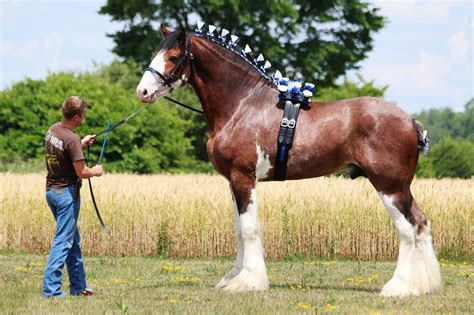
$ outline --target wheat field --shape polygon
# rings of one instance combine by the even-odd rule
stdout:
[[[94,191],[103,219],[111,231],[110,236],[105,235],[100,228],[92,205],[86,181],[81,191],[82,203],[79,224],[82,239],[81,246],[84,254],[97,256],[162,255],[173,257],[226,257],[235,255],[236,247],[233,207],[228,182],[220,176],[206,175],[149,175],[107,174],[100,178],[93,178]],[[273,183],[262,183],[258,185],[259,215],[262,228],[266,257],[273,259],[298,256],[319,257],[337,257],[353,259],[373,260],[397,257],[398,241],[395,230],[376,192],[366,179],[351,180],[337,177],[324,177],[314,179]],[[0,188],[0,250],[11,252],[48,253],[54,234],[54,219],[46,203],[44,193],[45,174],[20,174],[2,173]],[[414,197],[430,219],[435,247],[442,258],[473,258],[474,180],[443,179],[439,180],[415,180],[412,187]]]

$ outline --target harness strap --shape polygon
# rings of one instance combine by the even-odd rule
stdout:
[[[158,71],[153,68],[149,66],[149,67],[146,68],[146,70],[151,72],[155,74],[156,75],[158,75],[163,82],[163,84],[169,86],[170,89],[173,89],[170,82],[169,81],[169,77],[166,77]]]
[[[277,180],[283,181],[286,179],[286,175],[289,149],[291,149],[295,133],[296,125],[299,112],[301,106],[300,102],[295,104],[291,101],[287,100],[286,99],[285,104],[283,117],[281,122],[277,140],[277,151],[275,164],[274,179]]]
[[[169,97],[165,96],[162,97],[169,101],[181,106],[195,112],[202,114],[204,114],[204,112],[200,110],[184,104]]]

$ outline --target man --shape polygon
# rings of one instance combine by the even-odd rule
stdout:
[[[48,174],[46,180],[46,199],[56,221],[56,232],[50,253],[47,265],[44,272],[44,281],[43,296],[53,298],[66,296],[61,290],[62,280],[62,270],[66,262],[70,283],[70,295],[94,295],[93,291],[87,287],[80,247],[80,237],[77,225],[80,206],[80,192],[81,180],[95,176],[101,176],[103,172],[102,165],[97,165],[91,168],[86,166],[82,148],[92,144],[95,139],[95,135],[88,135],[81,140],[74,130],[83,123],[87,114],[87,103],[81,98],[77,96],[71,96],[66,99],[62,105],[63,119],[49,128],[45,138],[45,149]]]

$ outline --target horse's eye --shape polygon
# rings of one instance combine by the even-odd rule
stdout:
[[[173,63],[176,63],[178,61],[178,57],[174,56],[172,56],[168,59]]]

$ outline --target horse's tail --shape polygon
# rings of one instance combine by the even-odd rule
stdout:
[[[424,129],[423,124],[419,121],[414,119],[414,122],[418,138],[418,147],[421,153],[425,155],[427,155],[430,147],[430,141],[427,136],[428,131]]]

